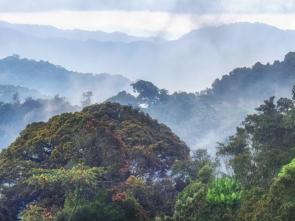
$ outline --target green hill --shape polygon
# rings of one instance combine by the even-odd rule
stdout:
[[[207,148],[212,153],[214,153],[217,142],[223,142],[226,137],[233,134],[235,128],[240,124],[247,114],[253,113],[255,108],[262,102],[271,96],[282,97],[290,97],[290,92],[295,82],[295,52],[289,52],[283,61],[276,61],[271,64],[262,64],[258,62],[250,68],[237,68],[220,79],[216,79],[210,88],[204,91],[194,93],[180,92],[168,93],[167,90],[159,88],[150,82],[140,80],[132,85],[137,95],[130,94],[124,91],[109,99],[109,101],[133,106],[142,110],[148,113],[154,118],[167,125],[188,144],[193,148]]]
[[[130,107],[109,103],[87,107],[80,112],[72,113],[67,113],[53,117],[46,123],[41,122],[30,124],[11,145],[0,154],[0,189],[1,193],[0,205],[8,206],[12,218],[17,216],[20,211],[32,202],[50,209],[61,207],[61,203],[65,200],[65,193],[71,185],[67,184],[66,188],[61,187],[52,189],[49,187],[41,192],[36,186],[30,187],[27,180],[36,178],[36,170],[47,170],[40,179],[50,186],[47,182],[52,178],[54,182],[63,175],[75,174],[75,169],[80,166],[90,168],[104,168],[108,171],[103,180],[108,182],[108,189],[117,189],[126,192],[123,183],[134,179],[150,183],[163,180],[168,177],[173,163],[178,160],[184,160],[189,159],[189,148],[167,127],[150,118],[149,116]],[[79,169],[79,176],[86,176],[88,170]],[[66,168],[69,172],[65,174],[60,171]],[[59,201],[53,201],[57,193]],[[59,175],[53,178],[56,171]],[[76,179],[70,178],[71,182]],[[46,178],[46,174],[51,176]]]

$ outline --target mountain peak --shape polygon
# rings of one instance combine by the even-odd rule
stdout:
[[[7,150],[9,153],[14,154],[16,158],[20,158],[34,161],[41,166],[58,167],[63,167],[73,161],[81,161],[90,166],[98,166],[119,168],[128,165],[130,174],[143,177],[147,175],[152,176],[161,174],[164,176],[175,160],[185,159],[189,159],[189,148],[166,126],[157,122],[142,112],[129,106],[125,106],[115,103],[104,103],[90,106],[85,108],[80,112],[63,114],[53,117],[46,123],[34,123],[30,125],[22,132],[20,136]],[[45,143],[50,151],[42,149]],[[137,171],[132,170],[134,165],[137,165]],[[71,145],[65,148],[70,142]],[[40,135],[39,131],[43,131]]]
[[[262,32],[277,31],[281,30],[277,28],[277,27],[262,23],[254,22],[256,23],[246,22],[237,22],[233,23],[225,24],[213,26],[207,26],[197,29],[193,30],[186,34],[181,37],[180,39],[186,39],[192,37],[194,37],[200,35],[207,35],[212,37],[216,37],[219,35],[223,36],[221,35],[227,34],[231,35],[236,32],[243,34],[241,33],[245,31],[248,32],[257,31],[255,30]]]
[[[295,52],[290,52],[286,54],[284,60],[285,63],[291,64],[295,64]]]

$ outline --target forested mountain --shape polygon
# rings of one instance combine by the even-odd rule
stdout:
[[[214,81],[210,88],[196,93],[180,92],[169,93],[167,89],[160,89],[151,82],[140,80],[131,84],[134,93],[128,92],[131,81],[119,75],[99,74],[84,74],[68,70],[48,62],[23,59],[16,55],[0,59],[0,102],[0,132],[0,169],[0,220],[11,221],[19,220],[28,221],[188,221],[293,221],[295,217],[295,148],[295,52],[286,53],[284,60],[265,64],[258,62],[250,68],[238,68]],[[105,67],[114,70],[127,70],[137,74],[153,79],[155,74],[162,72],[159,82],[169,85],[172,81],[181,84],[184,79],[183,73],[188,74],[186,80],[198,87],[198,83],[190,79],[191,70],[195,70],[194,74],[217,70],[222,71],[235,64],[244,64],[260,56],[270,60],[292,46],[291,36],[295,33],[259,24],[246,24],[245,23],[200,29],[175,41],[165,42],[142,41],[120,40],[115,37],[111,43],[100,40],[85,41],[77,38],[91,37],[92,33],[65,32],[47,27],[20,26],[0,28],[0,44],[8,51],[15,48],[32,56],[39,56],[41,52],[77,69]],[[245,33],[250,36],[255,32],[258,38],[244,40]],[[271,49],[270,44],[276,44],[278,38],[282,44]],[[247,50],[249,54],[246,59],[240,51]],[[91,59],[78,63],[80,56]],[[106,103],[89,105],[107,98]],[[32,37],[29,32],[30,28],[37,30]],[[45,39],[48,30],[52,35]],[[71,54],[69,48],[78,50]],[[179,55],[183,64],[178,64]],[[263,48],[257,53],[258,45]],[[32,39],[36,40],[35,45],[31,44]],[[142,60],[143,53],[146,60]]]
[[[295,1],[269,0],[105,0],[0,0],[0,221],[295,221],[295,22]]]
[[[143,221],[184,221],[293,221],[295,216],[295,193],[294,184],[295,178],[294,121],[294,103],[295,93],[293,99],[283,98],[276,100],[272,97],[259,106],[256,113],[247,116],[243,124],[229,140],[218,147],[219,161],[224,159],[231,173],[225,174],[219,171],[218,162],[213,161],[204,150],[195,151],[190,158],[188,147],[168,128],[133,108],[109,103],[87,107],[81,112],[63,114],[52,118],[46,123],[36,123],[29,125],[9,147],[0,153],[0,220],[16,220],[17,216],[23,221],[41,220],[74,221],[99,221],[103,220],[122,221],[126,220]]]
[[[8,84],[21,86],[36,90],[45,95],[50,96],[60,95],[65,97],[72,102],[76,104],[80,102],[83,93],[91,90],[96,100],[97,101],[101,101],[113,95],[122,90],[126,89],[130,82],[127,78],[119,75],[101,74],[85,74],[66,70],[65,68],[43,61],[37,61],[18,57],[20,56],[15,55],[0,60],[0,80],[1,84]]]
[[[218,148],[218,153],[219,159],[225,160],[228,170],[228,175],[221,178],[218,176],[207,184],[201,179],[195,179],[189,183],[178,196],[176,201],[174,214],[171,220],[206,221],[204,220],[219,221],[292,221],[295,217],[295,187],[294,189],[295,176],[294,121],[294,109],[295,87],[293,90],[293,99],[283,98],[275,100],[273,96],[257,108],[255,113],[247,116],[244,121],[241,127],[238,128],[235,135],[230,137],[228,142],[221,144]],[[182,171],[186,171],[190,167],[184,164],[178,170],[181,177],[185,177]]]
[[[252,112],[259,103],[271,95],[279,97],[288,96],[290,90],[295,82],[295,53],[288,53],[283,61],[276,61],[272,64],[265,64],[257,63],[251,68],[238,68],[214,82],[210,89],[197,93],[176,92],[172,94],[160,89],[148,82],[140,81],[132,85],[139,95],[137,96],[122,92],[108,100],[137,107],[147,112],[154,118],[166,124],[194,149],[199,147],[210,149],[210,153],[214,153],[216,144],[234,132],[234,128],[239,125],[246,114]],[[47,95],[60,94],[69,98],[75,103],[80,105],[83,98],[82,94],[87,91],[93,91],[86,100],[85,106],[91,103],[107,97],[127,87],[129,81],[121,76],[81,74],[69,71],[46,62],[38,62],[13,56],[0,61],[0,75],[1,81],[36,89]],[[11,118],[10,125],[1,125],[10,129],[13,122],[17,125],[16,129],[10,131],[10,135],[0,142],[2,147],[8,144],[25,124],[38,120],[44,120],[48,118],[33,118],[34,114],[28,118],[27,114],[35,111],[31,108],[25,108],[26,112],[20,111],[16,119],[20,119],[20,113],[25,121],[13,121],[15,112],[8,112],[5,118]],[[57,108],[59,114],[69,109]],[[19,95],[22,99],[26,95],[20,90]],[[14,93],[9,92],[9,99],[13,98]],[[7,87],[4,94],[8,96]],[[114,77],[118,82],[113,82]],[[52,116],[51,111],[47,116]]]
[[[189,148],[168,128],[135,109],[117,104],[107,104],[88,106],[81,112],[63,114],[52,118],[46,123],[31,123],[8,148],[0,153],[0,220],[15,220],[18,215],[25,220],[35,220],[38,216],[42,218],[45,209],[49,216],[58,220],[66,220],[72,216],[72,220],[146,220],[162,212],[171,212],[177,191],[169,179],[172,166],[177,160],[189,160]],[[73,204],[78,199],[82,204],[77,207]]]
[[[136,107],[148,113],[153,117],[166,124],[194,149],[197,148],[209,148],[210,152],[214,153],[214,146],[230,135],[234,132],[234,128],[240,124],[247,113],[252,113],[255,107],[270,96],[284,97],[285,96],[290,97],[290,92],[292,87],[295,83],[295,53],[288,53],[283,61],[276,61],[272,64],[265,64],[257,63],[251,68],[238,68],[214,82],[211,88],[199,93],[176,92],[170,95],[166,90],[161,90],[151,83],[144,81],[139,81],[132,85],[138,95],[132,95],[124,91],[109,100]]]
[[[208,90],[208,94],[213,97],[219,100],[232,101],[236,102],[240,102],[240,100],[248,100],[247,102],[254,100],[259,100],[267,98],[270,94],[278,97],[283,96],[288,96],[290,90],[294,84],[295,74],[295,52],[289,52],[281,62],[277,60],[272,63],[263,64],[258,62],[251,68],[238,68],[234,70],[227,75],[224,75],[221,79],[217,79],[212,85],[212,88]]]
[[[128,42],[109,42],[94,40],[79,40],[75,38],[57,38],[48,33],[48,38],[44,38],[46,31],[41,35],[24,32],[22,27],[17,26],[0,28],[0,56],[4,57],[13,54],[19,54],[24,57],[44,60],[61,65],[72,70],[83,72],[99,73],[103,72],[121,74],[132,79],[143,79],[151,81],[162,87],[172,90],[194,91],[207,88],[212,81],[235,68],[252,65],[256,61],[266,62],[282,58],[289,51],[295,50],[295,44],[293,40],[295,36],[295,31],[282,30],[263,24],[238,23],[215,27],[207,27],[196,30],[174,41],[151,41],[147,40]]]
[[[25,99],[30,97],[35,99],[44,97],[45,96],[35,90],[30,89],[18,86],[8,85],[0,85],[0,102],[5,102],[7,103],[19,100],[20,101],[24,101]]]
[[[9,103],[0,102],[0,149],[6,147],[19,135],[20,131],[24,129],[26,125],[33,122],[44,121],[57,114],[75,111],[80,108],[72,105],[66,101],[62,98],[57,96],[51,99],[36,99],[28,98],[23,101],[16,99]]]

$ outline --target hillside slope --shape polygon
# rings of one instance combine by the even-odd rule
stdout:
[[[246,115],[253,112],[255,107],[263,101],[271,96],[282,97],[290,97],[290,92],[295,82],[295,53],[290,52],[286,55],[284,60],[280,62],[276,61],[272,64],[266,64],[256,63],[252,68],[239,68],[234,70],[220,79],[215,80],[210,89],[197,93],[176,92],[172,94],[168,94],[166,90],[161,90],[150,82],[140,81],[132,85],[138,96],[131,95],[126,92],[122,92],[108,100],[132,106],[139,108],[148,113],[153,117],[166,124],[193,148],[201,147],[209,148],[213,154],[217,142],[220,142],[233,133],[235,128],[240,124]]]
[[[32,98],[41,98],[45,96],[35,90],[30,89],[18,86],[10,85],[1,85],[0,83],[0,102],[7,102],[5,103],[11,102],[15,99],[19,99],[19,101],[23,101],[27,98],[31,97]]]
[[[28,124],[33,122],[46,121],[51,117],[57,114],[76,111],[80,109],[80,107],[71,105],[70,103],[66,101],[62,98],[56,96],[53,98],[49,99],[36,99],[28,98],[23,101],[14,100],[13,102],[9,103],[4,103],[0,102],[0,150],[8,146],[19,134],[26,126]]]
[[[61,192],[56,186],[52,193],[46,196],[45,192],[52,192],[50,188],[42,192],[38,192],[35,187],[28,185],[26,180],[39,169],[51,169],[53,177],[55,169],[74,169],[76,165],[82,164],[91,168],[107,168],[110,174],[104,179],[109,180],[108,189],[115,188],[119,189],[126,188],[123,184],[127,179],[141,179],[145,182],[155,182],[166,178],[175,160],[184,160],[189,159],[189,148],[168,128],[135,109],[117,104],[106,103],[87,107],[81,112],[63,114],[52,118],[46,123],[34,123],[28,126],[21,134],[19,138],[0,154],[0,191],[1,195],[0,202],[0,212],[2,205],[8,206],[10,212],[14,218],[23,206],[33,202],[43,203],[50,208],[60,205],[58,201],[53,201],[55,195]],[[88,173],[82,171],[79,176],[86,176]],[[66,196],[59,196],[60,201]],[[11,169],[15,172],[7,174]],[[66,189],[71,188],[69,183]],[[45,197],[45,201],[40,200]]]
[[[46,95],[53,96],[57,95],[64,96],[74,103],[79,103],[83,93],[87,91],[92,91],[96,99],[95,101],[101,101],[115,94],[121,90],[123,90],[131,83],[128,79],[120,75],[100,74],[85,74],[66,70],[65,68],[51,64],[51,63],[43,61],[37,61],[18,57],[20,56],[15,55],[0,60],[0,80],[1,84],[8,84],[17,85],[37,90]]]

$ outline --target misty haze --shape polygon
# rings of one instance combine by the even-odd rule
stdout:
[[[295,2],[278,0],[251,0],[247,1],[217,0],[207,1],[181,0],[99,0],[95,1],[81,0],[0,0],[0,221],[280,221],[295,221],[295,23]]]

